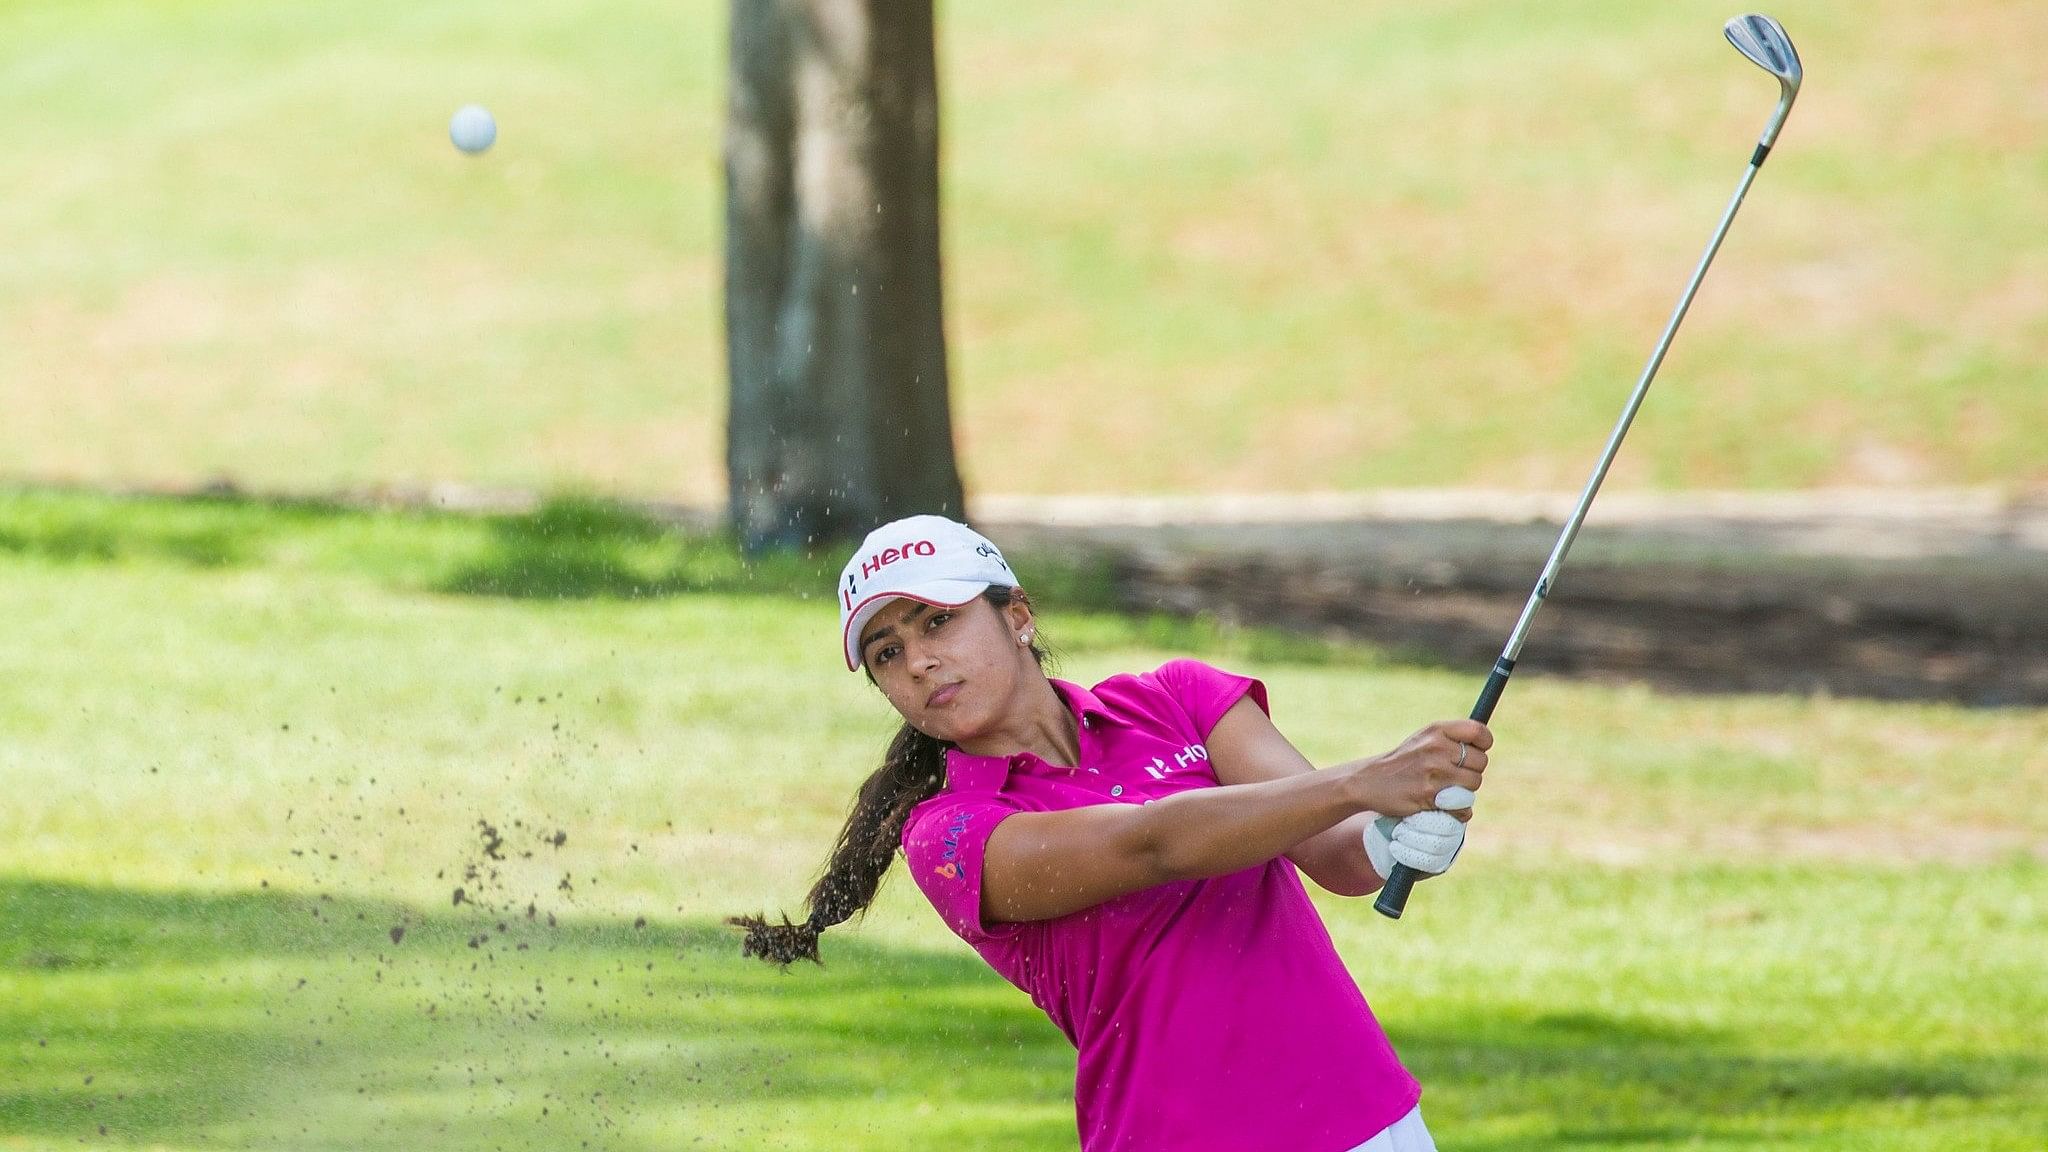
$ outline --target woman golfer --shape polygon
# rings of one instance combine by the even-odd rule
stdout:
[[[914,879],[949,927],[1044,1010],[1079,1051],[1075,1095],[1080,1142],[1085,1152],[1331,1152],[1434,1149],[1418,1109],[1419,1085],[1399,1062],[1308,898],[1300,874],[1343,896],[1370,894],[1396,861],[1436,874],[1455,856],[1493,737],[1483,725],[1463,718],[1428,725],[1390,752],[1317,771],[1269,721],[1264,684],[1186,658],[1087,687],[1046,676],[1030,601],[995,545],[965,526],[939,516],[911,516],[873,531],[845,567],[838,589],[847,667],[864,670],[906,722],[862,787],[801,925],[733,917],[747,932],[744,951],[781,963],[816,958],[819,933],[866,910],[900,846]]]

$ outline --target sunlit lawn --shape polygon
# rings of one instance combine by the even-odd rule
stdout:
[[[975,491],[1157,492],[1461,485],[1576,487],[1678,294],[1776,98],[1776,86],[1720,40],[1721,0],[1510,5],[1188,0],[1115,4],[941,5],[947,301],[962,464]],[[720,257],[724,4],[618,0],[211,1],[13,0],[0,8],[0,144],[0,475],[185,482],[219,473],[292,490],[443,480],[715,498],[723,493]],[[2045,483],[2048,203],[2039,74],[2048,28],[2032,0],[1773,2],[1806,59],[1808,85],[1678,341],[1614,484],[1661,487]],[[447,143],[447,117],[469,100],[494,108],[502,133],[489,154],[465,158]]]
[[[1073,1148],[1070,1049],[1033,1006],[949,935],[900,876],[866,925],[826,936],[826,965],[780,972],[739,956],[723,914],[798,906],[848,800],[891,728],[879,697],[836,664],[830,601],[797,597],[816,567],[794,558],[745,570],[714,540],[683,541],[603,506],[562,504],[535,518],[471,520],[218,503],[172,504],[9,495],[0,510],[0,1147],[306,1148]],[[1452,879],[1428,884],[1398,927],[1357,901],[1321,900],[1345,958],[1427,1088],[1426,1108],[1445,1148],[2029,1149],[2048,1131],[2048,816],[2041,758],[2048,713],[1787,698],[1679,697],[1550,680],[1536,660],[1499,714],[1500,752],[1473,843]],[[1371,750],[1466,704],[1475,676],[1195,624],[1095,615],[1086,574],[1059,574],[1043,626],[1083,680],[1190,651],[1267,679],[1281,727],[1321,763]]]

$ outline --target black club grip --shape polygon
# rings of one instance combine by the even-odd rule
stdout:
[[[1494,710],[1515,667],[1515,661],[1504,656],[1498,659],[1468,718],[1484,723],[1489,723]]]
[[[1380,890],[1374,906],[1376,911],[1391,919],[1400,919],[1414,883],[1423,874],[1403,864],[1396,864]]]
[[[1382,886],[1374,905],[1375,910],[1390,919],[1400,919],[1416,881],[1422,878],[1423,874],[1402,864],[1396,864]],[[1470,718],[1484,723],[1488,722],[1514,669],[1515,661],[1504,656],[1497,661],[1470,714]]]

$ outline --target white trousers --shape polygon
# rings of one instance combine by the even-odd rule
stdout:
[[[1403,1117],[1349,1152],[1437,1152],[1435,1144],[1423,1121],[1419,1105]]]

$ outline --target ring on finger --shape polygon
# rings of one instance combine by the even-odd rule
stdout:
[[[1469,746],[1463,741],[1459,742],[1460,753],[1455,766],[1461,769],[1465,767]]]

